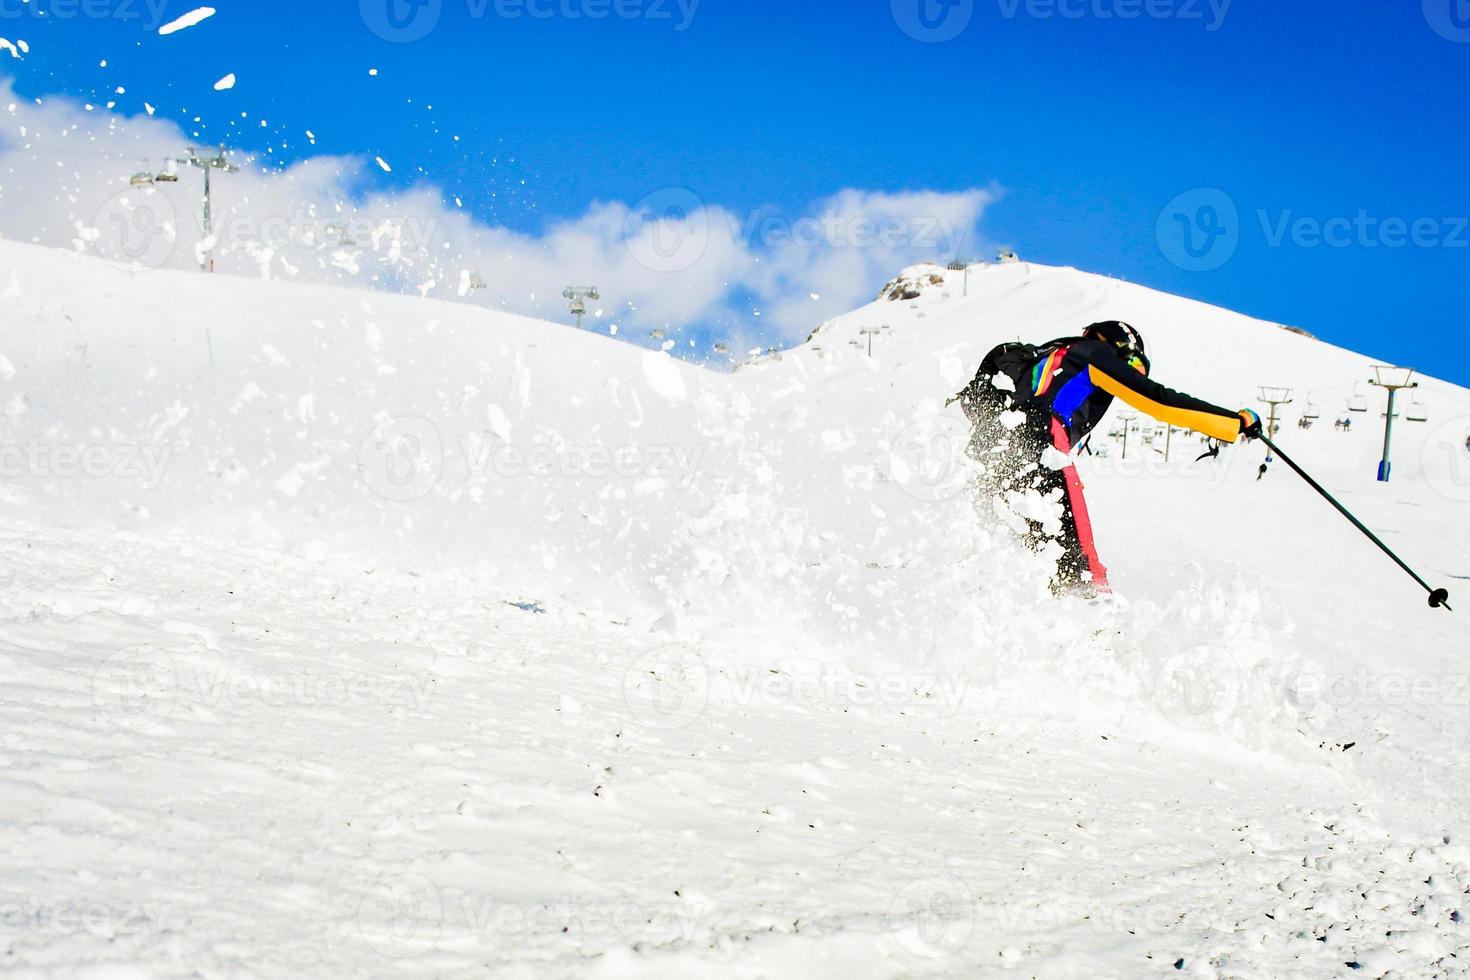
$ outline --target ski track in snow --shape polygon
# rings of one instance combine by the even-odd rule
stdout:
[[[644,632],[570,613],[529,614],[456,579],[380,574],[198,544],[125,540],[95,533],[10,529],[0,540],[5,578],[0,796],[10,872],[0,887],[6,968],[77,975],[126,963],[157,977],[237,972],[553,975],[902,975],[1143,975],[1183,960],[1187,975],[1325,976],[1355,963],[1452,975],[1467,934],[1454,917],[1470,884],[1470,850],[1460,843],[1395,836],[1362,807],[1344,770],[1267,758],[1212,759],[1000,700],[951,708],[917,699],[881,706],[809,704],[795,690],[739,704],[712,700],[677,729],[679,702],[644,701],[641,672],[671,655]],[[97,921],[69,926],[70,908],[86,909]]]
[[[1061,332],[1101,309],[1154,325],[1162,380],[1204,393],[1244,386],[1255,346],[1309,387],[1356,376],[1365,360],[1240,317],[1066,270],[1011,266],[974,271],[967,306],[933,288],[913,303],[881,303],[823,327],[814,342],[724,376],[554,325],[410,299],[197,276],[137,275],[91,260],[0,242],[3,323],[8,447],[0,501],[0,969],[17,976],[489,975],[513,977],[1464,976],[1469,747],[1462,620],[1426,610],[1410,585],[1281,468],[1258,483],[1250,449],[1206,466],[1129,469],[1105,440],[1081,464],[1120,597],[1100,605],[1046,598],[1043,565],[981,527],[969,500],[946,492],[953,423],[940,408],[989,344],[1014,329]],[[1439,574],[1459,569],[1466,546],[1456,485],[1422,432],[1406,431],[1399,483],[1372,484],[1373,433],[1328,431],[1292,442],[1371,523]],[[107,471],[82,480],[54,451],[108,447]],[[872,360],[844,342],[878,321],[895,325]],[[533,473],[525,462],[546,448],[584,471]],[[1423,394],[1445,417],[1464,392],[1434,383]],[[208,341],[177,309],[216,309]],[[1181,355],[1199,340],[1219,377]]]

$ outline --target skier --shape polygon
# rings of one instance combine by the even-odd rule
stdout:
[[[1026,507],[1020,496],[1031,490],[1060,505],[1060,541],[1063,551],[1051,589],[1058,594],[1074,593],[1088,595],[1109,591],[1107,572],[1097,554],[1082,485],[1069,455],[1102,419],[1116,398],[1161,422],[1185,428],[1226,443],[1261,435],[1261,418],[1252,410],[1230,411],[1152,382],[1143,339],[1132,326],[1115,320],[1090,324],[1080,337],[1057,339],[1042,345],[1004,344],[989,353],[972,383],[956,396],[973,426],[969,453],[983,465],[978,490],[1005,508]],[[1022,514],[1029,528],[1024,540],[1037,552],[1057,535],[1054,522]]]

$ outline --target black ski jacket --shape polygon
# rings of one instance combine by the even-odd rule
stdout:
[[[1109,344],[1081,338],[1054,342],[1051,351],[1032,369],[1031,390],[1017,392],[1017,400],[1031,411],[1044,406],[1066,428],[1071,445],[1075,445],[1101,421],[1115,397],[1158,421],[1196,431],[1226,443],[1233,443],[1241,436],[1242,415],[1166,387],[1148,379],[1142,360],[1125,361]]]

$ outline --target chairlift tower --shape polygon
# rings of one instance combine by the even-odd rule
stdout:
[[[879,328],[865,327],[859,331],[860,335],[867,336],[867,357],[872,358],[872,341],[873,337],[878,336],[881,332]]]
[[[1122,458],[1126,460],[1130,424],[1138,418],[1137,414],[1130,412],[1125,412],[1119,415],[1123,424],[1122,453]]]
[[[1383,452],[1377,475],[1378,482],[1389,482],[1391,474],[1391,459],[1390,452],[1393,423],[1396,417],[1395,404],[1397,393],[1401,390],[1418,388],[1418,382],[1413,381],[1414,369],[1380,365],[1374,365],[1375,378],[1369,380],[1369,384],[1386,389],[1388,394]]]
[[[201,157],[197,148],[190,146],[187,150],[187,157],[176,158],[174,162],[201,168],[204,172],[203,221],[202,229],[204,242],[208,245],[201,259],[201,270],[210,273],[215,271],[213,236],[212,194],[211,173],[215,169],[228,173],[238,173],[239,168],[228,163],[222,145],[213,157]]]
[[[968,297],[968,283],[970,263],[969,261],[957,258],[948,265],[949,271],[963,271],[964,275],[963,282],[963,297]]]
[[[1279,429],[1279,407],[1293,402],[1292,392],[1290,388],[1281,387],[1261,386],[1258,390],[1260,400],[1270,406],[1269,415],[1266,430],[1269,438],[1274,439]],[[1273,462],[1272,454],[1268,451],[1265,463]]]
[[[570,301],[570,312],[576,316],[578,329],[583,329],[583,319],[586,312],[586,300],[600,300],[600,295],[597,287],[582,287],[570,286],[565,289],[562,295]]]

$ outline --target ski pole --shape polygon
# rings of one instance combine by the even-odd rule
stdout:
[[[1262,433],[1260,440],[1365,535],[1429,593],[1429,605],[1433,608],[1442,607],[1451,612],[1448,590],[1432,587],[1358,519],[1266,436]]]

